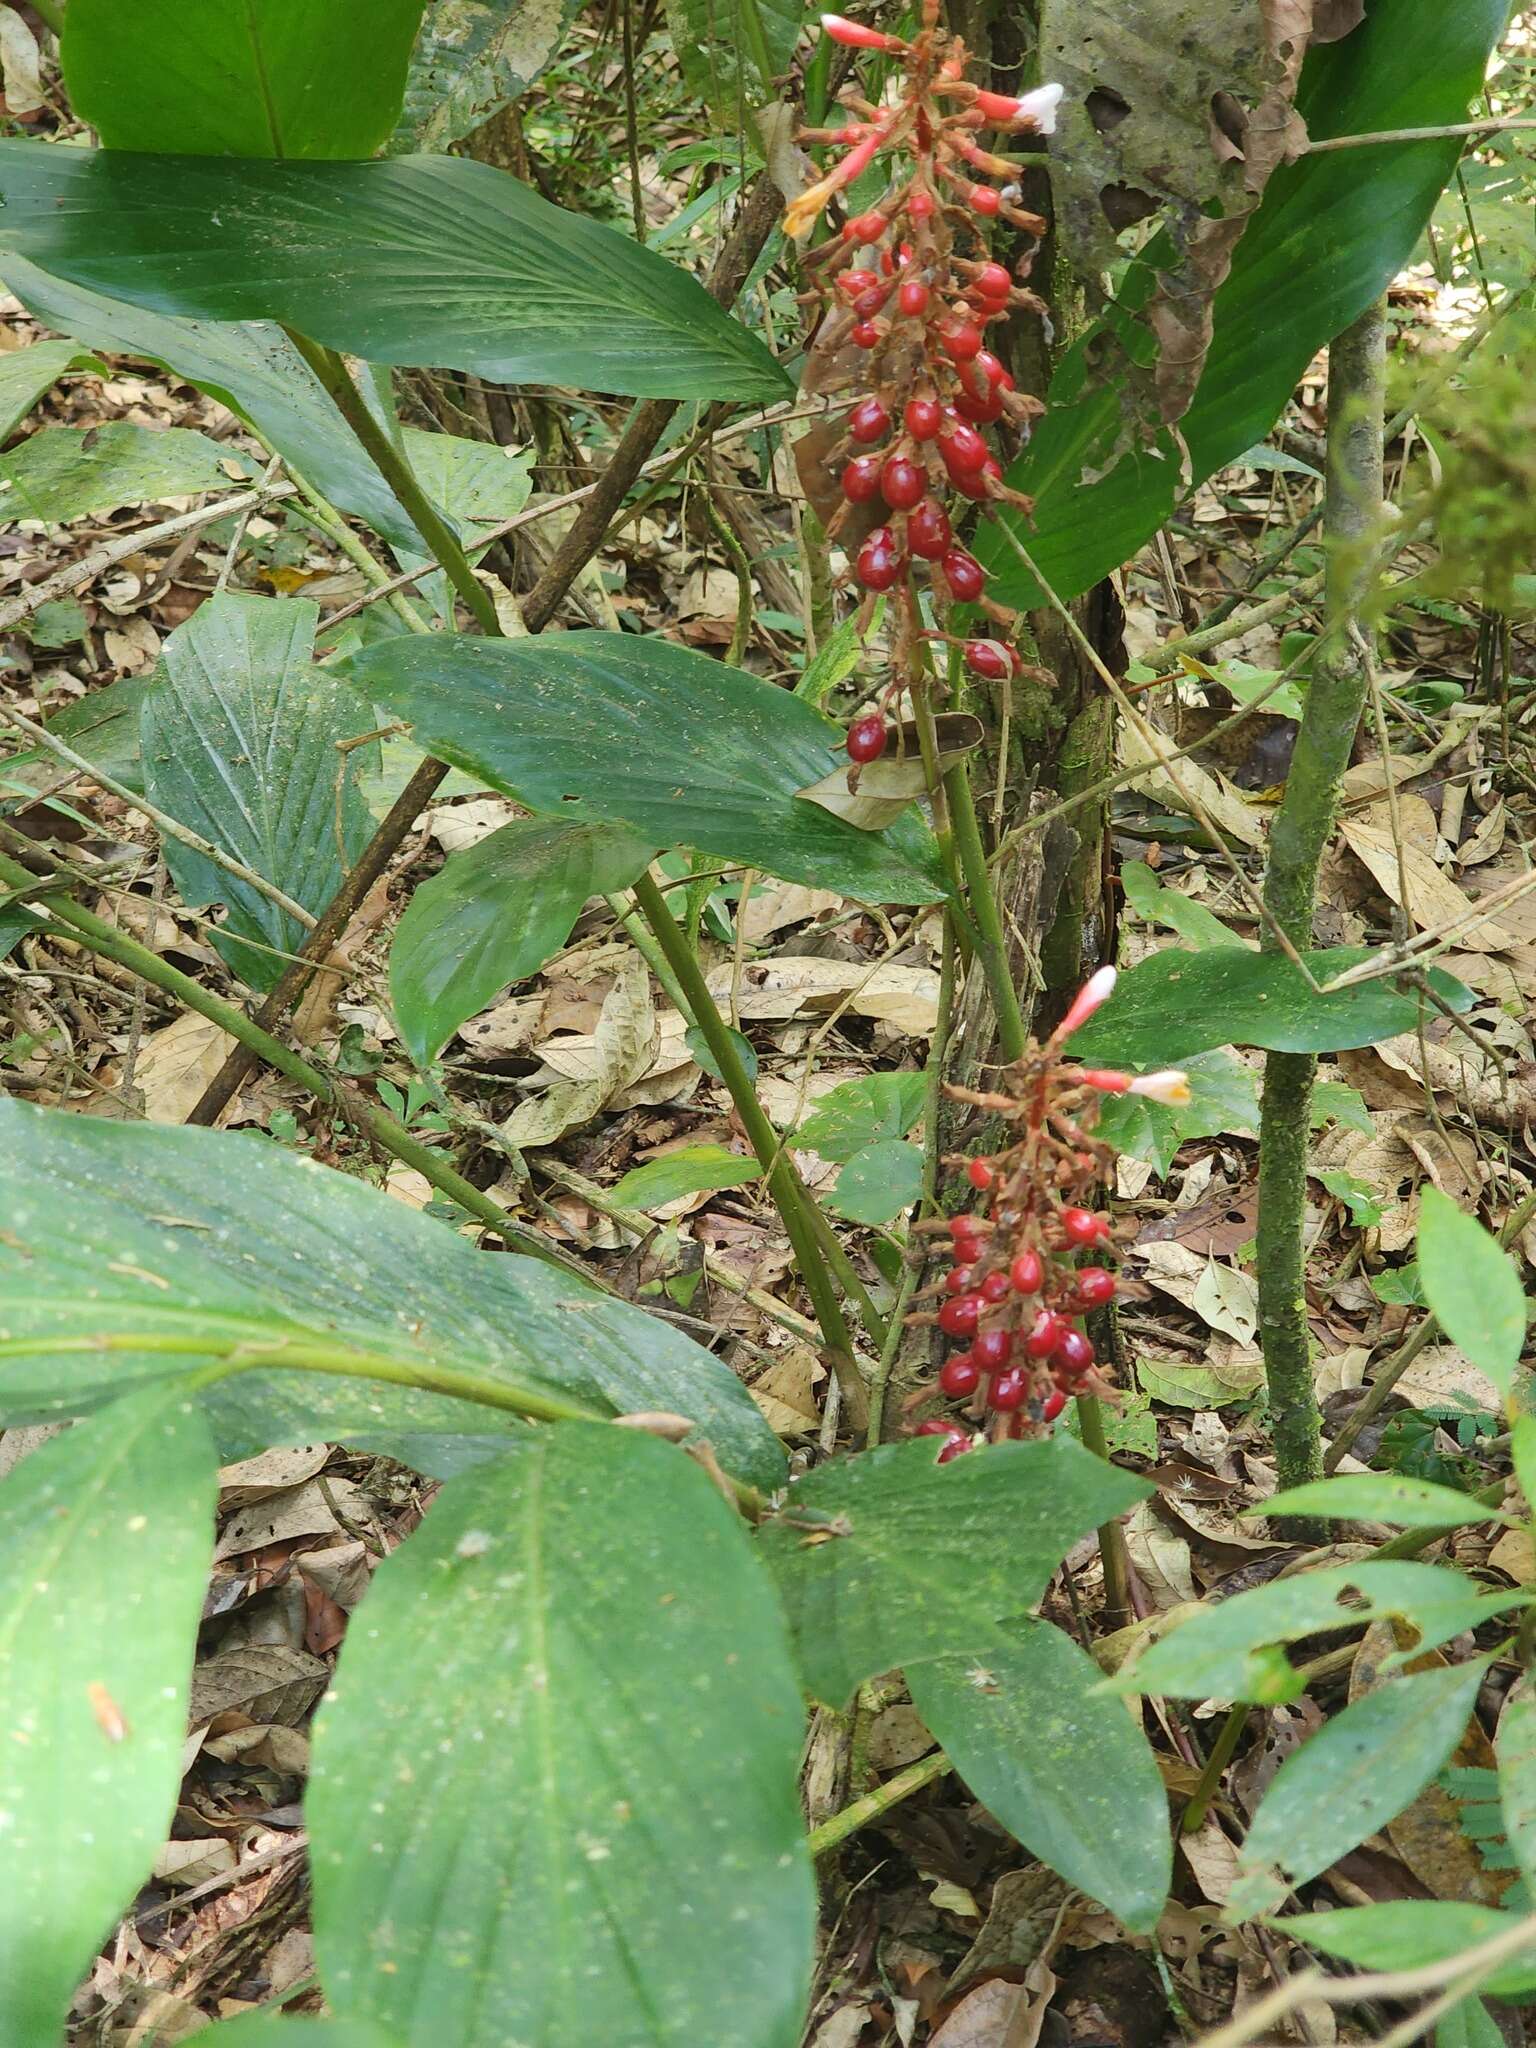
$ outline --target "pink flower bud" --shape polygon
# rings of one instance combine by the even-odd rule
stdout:
[[[1192,1098],[1187,1076],[1182,1070],[1164,1070],[1130,1081],[1128,1092],[1170,1106],[1179,1107],[1188,1105]]]
[[[902,52],[908,47],[902,40],[836,14],[826,13],[820,17],[822,29],[834,41],[849,47],[888,52]]]
[[[1081,1084],[1110,1095],[1118,1095],[1133,1091],[1135,1083],[1130,1075],[1113,1070],[1088,1069],[1079,1071],[1073,1078]]]
[[[1052,1036],[1052,1043],[1060,1043],[1083,1025],[1112,994],[1117,978],[1117,970],[1112,966],[1105,966],[1092,975],[1080,991]]]

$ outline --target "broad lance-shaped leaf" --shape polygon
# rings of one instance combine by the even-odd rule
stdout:
[[[372,725],[365,708],[311,657],[319,611],[311,601],[217,593],[164,642],[165,678],[143,699],[141,741],[147,794],[157,806],[319,916],[370,836],[373,825],[356,783],[357,752],[338,749]],[[210,936],[223,958],[253,989],[270,990],[307,937],[307,927],[253,886],[168,835],[164,844],[167,867],[188,904],[225,903],[228,920]],[[257,939],[276,951],[257,951],[240,940]]]
[[[279,326],[269,322],[225,322],[178,317],[115,299],[53,274],[0,246],[0,271],[7,285],[42,322],[88,346],[150,358],[213,396],[245,419],[334,505],[361,518],[393,545],[409,548],[421,545],[413,524],[363,451],[322,385]]]
[[[1315,352],[1360,315],[1406,263],[1464,146],[1459,138],[1306,155],[1275,173],[1235,252],[1231,273],[1214,298],[1214,338],[1193,403],[1178,425],[1195,485],[1264,439]],[[1064,600],[1080,594],[1134,555],[1167,519],[1180,492],[1181,449],[1165,434],[1156,448],[1131,451],[1094,482],[1084,478],[1111,463],[1122,416],[1119,388],[1087,381],[1098,335],[1092,333],[1067,356],[1051,385],[1050,408],[1008,481],[1035,498],[1034,520],[1017,535],[1046,580]],[[1297,103],[1314,138],[1453,124],[1463,118],[1508,16],[1507,0],[1462,0],[1453,8],[1426,8],[1420,0],[1371,0],[1362,25],[1341,41],[1308,55]],[[997,579],[993,592],[1012,605],[1038,606],[1044,597],[999,525],[986,525],[977,551]],[[1155,240],[1124,289],[1128,312],[1109,315],[1135,350],[1148,342],[1128,314],[1141,310],[1170,252]]]
[[[1416,1028],[1422,1003],[1417,994],[1399,994],[1387,979],[1360,982],[1328,995],[1316,994],[1288,959],[1235,946],[1191,952],[1179,947],[1163,948],[1121,975],[1113,998],[1072,1039],[1071,1052],[1090,1064],[1105,1060],[1138,1068],[1162,1066],[1227,1044],[1256,1046],[1275,1051],[1318,1052],[1356,1048]],[[1303,955],[1318,985],[1373,957],[1368,949],[1347,948]],[[1431,968],[1428,976],[1437,995],[1456,1012],[1471,1007],[1472,992],[1448,975]]]
[[[379,1569],[318,1720],[307,1808],[313,1839],[316,1953],[332,2008],[392,2023],[410,2048],[501,2048],[516,2040],[551,2048],[707,2042],[714,2048],[790,2048],[800,2038],[816,1905],[795,1787],[804,1721],[780,1611],[742,1524],[693,1460],[640,1432],[569,1424],[531,1439],[502,1460],[445,1486],[423,1526]]]
[[[73,109],[110,149],[206,156],[324,158],[368,157],[388,136],[398,115],[424,0],[260,0],[260,4],[214,4],[196,0],[81,0],[66,12],[60,57]]]
[[[434,0],[424,20],[410,67],[404,102],[389,154],[445,150],[521,96],[554,58],[578,9],[575,0],[555,0],[547,6],[530,6],[526,0]]]
[[[0,441],[7,440],[23,418],[62,375],[77,368],[106,373],[106,366],[71,341],[36,341],[29,346],[0,354]]]
[[[482,1010],[504,986],[530,976],[565,943],[587,898],[627,887],[648,864],[654,849],[622,829],[547,818],[515,820],[466,850],[450,856],[439,873],[418,887],[397,929],[390,955],[390,986],[397,1022],[409,1048],[421,1063],[430,1062],[459,1025]]]
[[[1064,1555],[1079,1536],[1131,1507],[1150,1490],[1145,1482],[1094,1457],[1068,1437],[1035,1443],[994,1445],[941,1467],[932,1440],[894,1444],[819,1468],[796,1482],[779,1512],[757,1535],[788,1611],[807,1688],[830,1706],[841,1708],[861,1680],[890,1668],[970,1648],[991,1637],[991,1623],[1034,1606]]]
[[[1528,1887],[1536,1886],[1536,1689],[1529,1670],[1521,1675],[1507,1697],[1499,1718],[1496,1739],[1499,1790],[1507,1842]]]
[[[402,2048],[400,2036],[369,2021],[353,2019],[291,2019],[276,2012],[223,2021],[207,2032],[207,2048]]]
[[[1307,1914],[1277,1924],[1294,1926],[1306,1945],[1368,1970],[1398,1971],[1447,1961],[1504,1934],[1512,1932],[1523,1915],[1453,1899],[1388,1901],[1361,1908],[1345,1908]],[[1493,1996],[1515,1999],[1536,1991],[1536,1941],[1505,1959],[1479,1988]]]
[[[1519,1518],[1497,1507],[1483,1503],[1449,1486],[1408,1477],[1398,1473],[1370,1471],[1341,1475],[1286,1490],[1241,1511],[1246,1516],[1290,1515],[1373,1520],[1405,1528],[1426,1528],[1470,1526],[1495,1521],[1517,1526]]]
[[[1289,1891],[1324,1870],[1409,1805],[1449,1759],[1463,1735],[1491,1657],[1483,1655],[1466,1663],[1400,1676],[1356,1701],[1327,1723],[1283,1763],[1260,1806],[1239,1854],[1241,1876],[1231,1895],[1232,1911],[1244,1915],[1275,1910]]]
[[[1172,1851],[1166,1795],[1155,1759],[1135,1715],[1098,1691],[1099,1667],[1062,1632],[1044,1621],[1017,1621],[994,1629],[968,1653],[921,1663],[907,1673],[912,1702],[970,1790],[1027,1850],[1072,1884],[1103,1903],[1134,1932],[1150,1932],[1161,1916],[1171,1874]]]
[[[477,1252],[455,1231],[349,1176],[323,1168],[261,1136],[111,1122],[0,1100],[0,1423],[82,1414],[124,1388],[184,1379],[236,1347],[280,1351],[285,1344],[465,1373],[586,1405],[599,1415],[662,1409],[692,1417],[733,1475],[769,1490],[784,1481],[784,1454],[734,1372],[665,1324],[530,1257]],[[386,1446],[427,1472],[491,1454],[522,1427],[508,1414],[446,1396],[354,1378],[246,1370],[204,1394],[228,1457],[318,1435]]]
[[[422,156],[370,162],[312,163],[134,155],[8,140],[0,144],[0,269],[9,251],[79,284],[158,312],[221,320],[277,320],[337,349],[380,363],[467,370],[502,383],[548,383],[631,396],[770,401],[785,396],[790,380],[760,340],[722,311],[693,277],[616,231],[554,206],[506,173],[464,158]]]
[[[393,639],[361,650],[341,670],[369,698],[411,721],[418,744],[541,812],[569,820],[623,826],[655,846],[691,848],[865,901],[915,903],[942,897],[943,879],[932,837],[913,813],[881,833],[860,832],[798,795],[830,768],[841,730],[792,694],[665,639],[610,632],[585,632],[502,641],[450,635]]]
[[[1448,1336],[1503,1393],[1509,1393],[1525,1342],[1529,1310],[1516,1262],[1479,1223],[1434,1187],[1425,1187],[1417,1242],[1419,1274],[1424,1296]]]
[[[189,1680],[211,1553],[217,1465],[206,1422],[174,1388],[139,1393],[34,1450],[0,1485],[0,1890],[0,2038],[19,2047],[61,2040],[66,2009],[102,1938],[148,1876],[171,1822],[180,1775]]]
[[[122,420],[87,429],[57,427],[40,430],[0,457],[0,500],[8,520],[21,517],[59,524],[153,500],[222,490],[233,491],[252,480],[248,460],[197,431],[177,428],[148,428]]]
[[[666,0],[666,13],[673,47],[690,90],[704,101],[716,124],[731,134],[754,133],[752,113],[776,97],[776,83],[790,70],[806,17],[799,0]]]
[[[1306,1683],[1279,1646],[1329,1629],[1356,1628],[1381,1619],[1400,1618],[1417,1631],[1416,1651],[1432,1649],[1494,1615],[1528,1602],[1519,1591],[1486,1595],[1463,1573],[1411,1562],[1365,1560],[1358,1564],[1329,1567],[1261,1586],[1204,1609],[1167,1633],[1107,1685],[1122,1692],[1253,1700],[1261,1704],[1280,1704],[1301,1696]]]

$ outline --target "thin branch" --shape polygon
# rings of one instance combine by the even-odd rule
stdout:
[[[1405,144],[1461,137],[1488,137],[1505,131],[1536,128],[1536,116],[1521,115],[1421,128],[1404,128],[1379,132],[1310,140],[1304,153],[1312,154],[1388,144]]]

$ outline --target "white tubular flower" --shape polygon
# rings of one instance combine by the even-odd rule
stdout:
[[[1187,1106],[1192,1100],[1187,1074],[1180,1070],[1163,1070],[1133,1079],[1127,1092],[1173,1107]]]
[[[1065,86],[1059,83],[1050,83],[1035,89],[1019,98],[1017,119],[1020,123],[1029,122],[1043,135],[1055,134],[1058,108],[1065,94]]]
[[[1105,966],[1092,975],[1079,992],[1053,1035],[1053,1041],[1059,1043],[1081,1027],[1112,994],[1117,980],[1117,970],[1112,966]]]

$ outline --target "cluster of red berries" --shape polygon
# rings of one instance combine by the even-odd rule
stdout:
[[[993,1436],[1018,1436],[1053,1423],[1072,1394],[1107,1391],[1081,1317],[1115,1300],[1117,1278],[1101,1263],[1075,1263],[1084,1254],[1100,1254],[1114,1242],[1110,1220],[1086,1205],[1087,1191],[1106,1177],[1111,1149],[1090,1132],[1097,1097],[1133,1092],[1173,1104],[1188,1100],[1187,1079],[1174,1071],[1136,1078],[1117,1071],[1066,1066],[1058,1060],[1062,1044],[1112,992],[1115,970],[1105,969],[1091,979],[1045,1045],[1033,1044],[1007,1074],[1007,1094],[951,1089],[954,1097],[1007,1119],[1017,1134],[995,1154],[961,1160],[972,1188],[985,1198],[979,1211],[962,1213],[934,1227],[948,1234],[955,1262],[927,1291],[938,1303],[916,1315],[962,1346],[945,1361],[936,1388],[948,1400],[965,1402],[971,1423],[983,1422]],[[944,1437],[939,1463],[974,1448],[973,1429],[952,1418],[920,1422],[917,1433]]]
[[[964,78],[965,46],[937,29],[935,0],[928,0],[923,28],[911,42],[832,15],[822,16],[823,30],[840,43],[897,57],[903,67],[892,99],[875,106],[851,87],[840,98],[853,119],[841,128],[807,131],[804,140],[839,145],[845,152],[826,176],[790,205],[786,225],[795,236],[806,233],[832,197],[883,156],[899,159],[886,197],[803,258],[827,312],[817,347],[829,359],[849,343],[865,357],[845,378],[863,389],[831,458],[840,471],[842,502],[827,531],[843,539],[867,607],[887,592],[898,609],[898,647],[906,652],[887,696],[914,681],[918,639],[956,645],[971,675],[998,683],[1017,672],[1019,661],[1005,637],[1015,615],[986,596],[986,571],[957,539],[949,500],[1030,502],[1008,488],[982,429],[1004,420],[1024,434],[1042,409],[985,344],[985,329],[1017,307],[1044,313],[1043,304],[988,253],[980,226],[1000,217],[1038,239],[1046,223],[1020,206],[1016,164],[981,147],[977,132],[987,128],[1049,134],[1062,88],[1050,85],[1020,99],[982,90]],[[938,600],[977,606],[1000,630],[1000,637],[962,637],[925,627],[919,611],[916,566],[920,563]],[[884,715],[869,712],[850,725],[846,748],[855,767],[879,758],[888,741]]]

